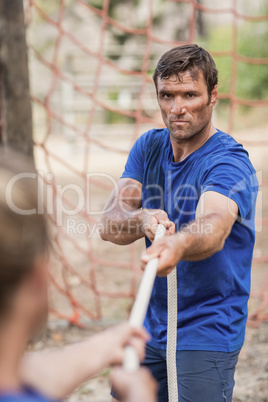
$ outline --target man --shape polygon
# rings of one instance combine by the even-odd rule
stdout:
[[[13,153],[0,152],[0,289],[0,402],[25,401],[46,401],[64,398],[83,382],[108,366],[122,363],[125,345],[132,344],[142,359],[145,341],[149,339],[146,331],[133,329],[127,324],[120,325],[79,343],[51,351],[31,353],[23,359],[23,355],[29,341],[46,321],[48,305],[47,294],[48,259],[47,253],[49,240],[44,216],[34,212],[38,206],[37,187],[37,180],[21,178],[13,185],[11,193],[7,190],[12,178],[19,173],[33,173],[32,167],[28,167],[24,162],[18,163],[19,156]],[[118,369],[113,376],[113,383],[115,388],[125,402],[139,402],[143,399],[151,402],[155,402],[157,385],[147,370],[142,369],[130,376],[122,370]],[[18,213],[17,207],[26,213]]]
[[[179,402],[208,402],[231,401],[234,384],[234,374],[239,352],[243,344],[247,314],[247,305],[250,289],[250,273],[254,241],[254,214],[258,185],[254,169],[244,148],[231,137],[213,126],[211,118],[218,96],[218,72],[210,54],[196,45],[186,45],[169,50],[160,59],[153,76],[158,101],[166,128],[150,130],[138,139],[131,150],[123,173],[105,208],[102,219],[102,238],[118,244],[128,244],[145,236],[147,250],[142,257],[143,268],[151,258],[159,257],[158,277],[155,282],[144,325],[152,337],[148,343],[144,365],[150,369],[160,385],[158,400],[164,402],[168,400],[166,364],[167,320],[167,276],[176,266],[178,287],[177,362]],[[167,235],[150,246],[159,222],[167,228]]]

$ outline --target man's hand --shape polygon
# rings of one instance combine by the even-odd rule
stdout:
[[[166,237],[175,233],[175,226],[174,222],[170,221],[166,212],[162,210],[158,209],[142,209],[140,212],[140,219],[142,226],[142,228],[145,234],[149,239],[152,242],[154,239],[158,225],[161,224],[166,227]]]
[[[148,261],[154,258],[158,258],[159,260],[157,275],[164,277],[171,273],[174,268],[180,260],[183,254],[183,244],[180,245],[180,234],[162,238],[154,242],[142,255],[141,259],[142,265],[142,269],[144,270]]]
[[[119,397],[122,402],[156,402],[157,396],[158,385],[150,373],[146,368],[141,368],[135,372],[127,372],[122,369],[117,368],[113,371],[111,379],[113,388]]]
[[[150,209],[142,208],[142,184],[134,179],[124,178],[119,180],[106,205],[102,215],[100,229],[100,235],[103,240],[122,245],[130,244],[146,235],[152,242],[154,239],[157,227],[160,222],[162,224],[167,228],[166,235],[174,234],[175,230],[175,226],[174,223],[170,221],[166,212],[159,209]]]
[[[142,254],[142,268],[144,269],[148,261],[154,258],[159,258],[158,276],[167,276],[181,260],[188,261],[199,261],[210,257],[214,254],[222,249],[227,238],[238,215],[238,206],[234,201],[223,195],[209,190],[201,195],[196,211],[196,219],[183,227],[183,229],[174,235],[160,239],[154,243]]]
[[[108,365],[113,365],[122,364],[124,356],[124,348],[128,345],[133,346],[136,350],[138,354],[140,361],[143,360],[145,352],[145,343],[151,338],[144,328],[139,329],[131,327],[128,323],[124,323],[107,330],[100,335],[100,348],[104,349],[108,346],[107,355],[109,359]]]

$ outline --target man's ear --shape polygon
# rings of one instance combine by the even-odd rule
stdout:
[[[210,103],[213,107],[216,103],[218,98],[218,87],[216,84],[215,86],[211,93],[211,101]]]

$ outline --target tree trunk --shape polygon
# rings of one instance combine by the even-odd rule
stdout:
[[[25,28],[23,6],[23,0],[0,0],[0,72],[1,80],[0,84],[1,92],[1,108],[2,132],[0,136],[1,145],[6,145],[16,150],[18,150],[33,158],[32,119],[30,92],[29,87],[28,64],[27,49],[25,35]]]

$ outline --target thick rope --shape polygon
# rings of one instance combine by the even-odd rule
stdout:
[[[177,373],[176,357],[177,341],[177,272],[176,268],[167,276],[168,296],[168,315],[167,338],[167,347],[166,356],[167,366],[168,388],[168,396],[169,402],[178,402],[178,396]]]
[[[129,320],[130,325],[137,328],[141,328],[143,325],[145,317],[148,307],[155,279],[157,273],[158,263],[158,259],[154,258],[147,263],[140,285],[138,291],[135,302],[132,309]],[[129,371],[134,371],[138,369],[139,365],[139,360],[135,349],[128,345],[125,349],[124,364],[124,368]],[[165,235],[166,228],[161,224],[159,224],[155,235],[155,240],[159,239]]]
[[[167,276],[168,296],[168,316],[167,339],[167,355],[166,353],[167,366],[168,386],[169,402],[178,402],[177,372],[176,359],[177,333],[177,273],[176,268]],[[133,327],[141,327],[143,324],[150,299],[153,286],[158,266],[158,259],[156,258],[148,262],[139,288],[135,302],[132,309],[129,321]],[[133,347],[129,346],[125,348],[124,364],[124,368],[129,371],[134,371],[138,369],[139,365],[139,360],[136,351]],[[165,227],[160,224],[157,229],[155,241],[165,235]]]
[[[166,356],[167,362],[168,390],[169,398],[169,402],[178,402],[177,372],[176,359],[177,333],[177,273],[176,268],[167,276],[168,294],[168,316],[167,339],[167,352]],[[129,321],[132,326],[137,327],[141,327],[144,321],[157,271],[158,264],[158,260],[156,258],[148,262],[137,294],[136,300],[132,309]],[[125,348],[124,364],[124,368],[129,371],[134,371],[138,369],[139,365],[139,360],[136,351],[133,347],[129,346]],[[155,241],[165,235],[165,227],[162,225],[158,225]]]

